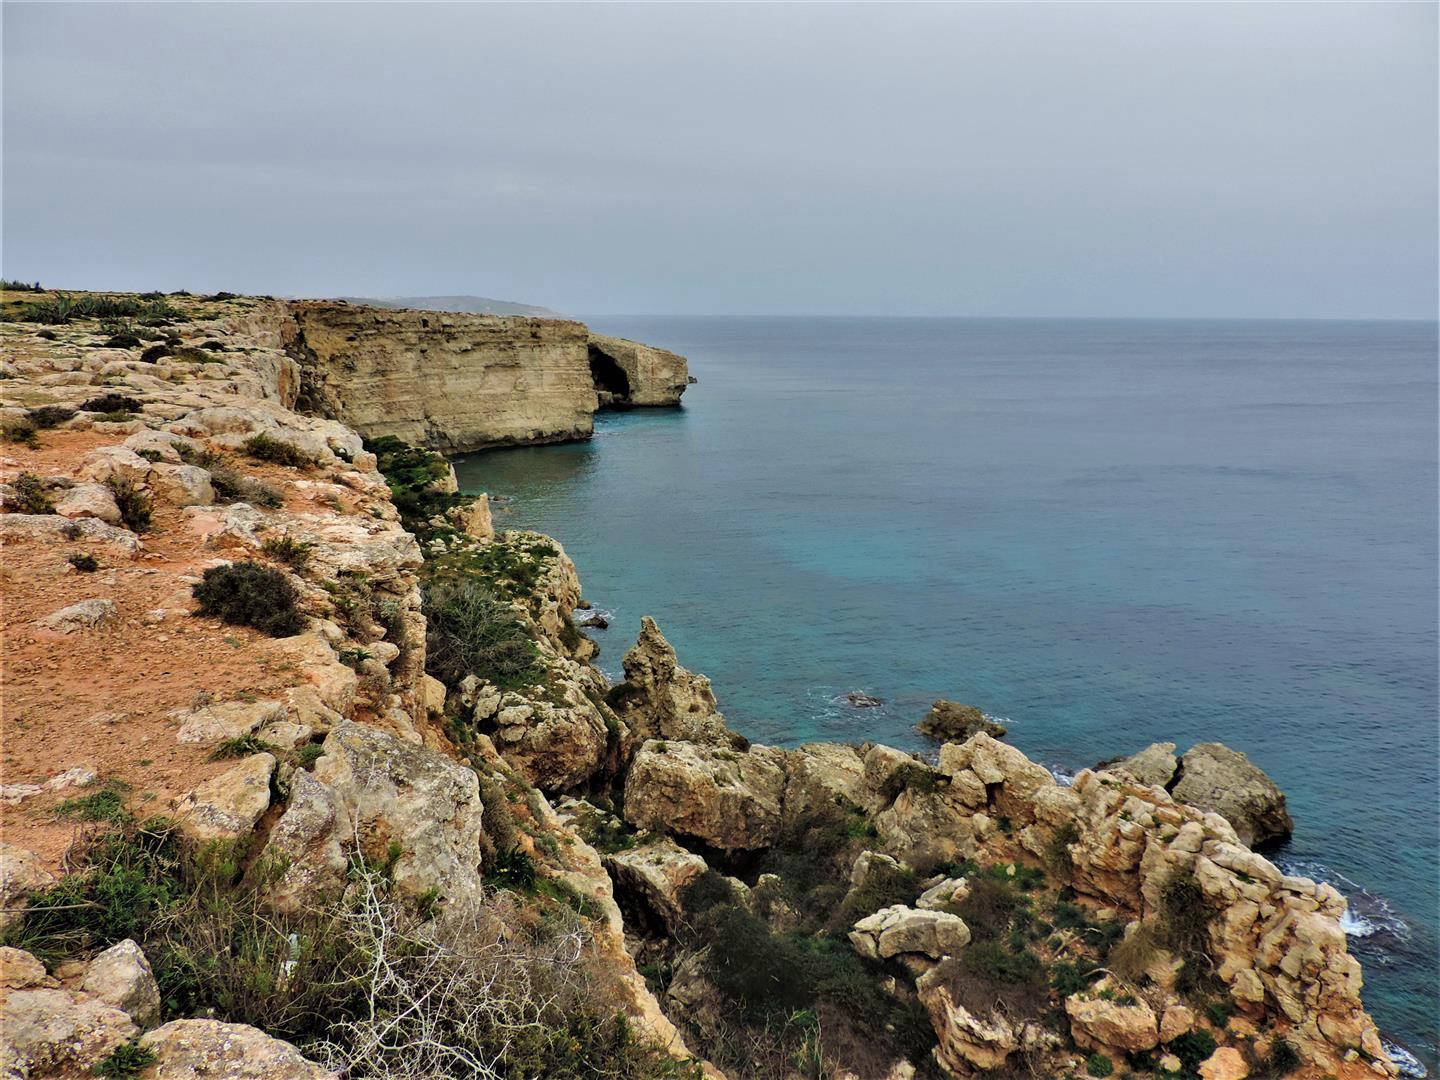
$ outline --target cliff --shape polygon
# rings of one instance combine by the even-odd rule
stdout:
[[[880,745],[758,746],[727,728],[707,679],[688,670],[648,618],[612,686],[574,620],[581,580],[560,544],[536,533],[493,533],[484,508],[450,492],[443,458],[296,407],[391,422],[377,401],[393,387],[402,420],[444,446],[488,437],[500,428],[436,429],[425,371],[473,381],[501,413],[529,390],[485,381],[490,367],[549,371],[579,397],[555,356],[574,351],[589,379],[590,337],[579,324],[390,312],[234,298],[91,298],[78,311],[47,297],[6,306],[0,528],[6,677],[5,784],[0,800],[0,1068],[22,1078],[84,1074],[97,1065],[141,1075],[369,1076],[612,1075],[659,1080],[685,1068],[743,1076],[969,1077],[1006,1068],[1044,1077],[1132,1070],[1175,1080],[1291,1075],[1346,1080],[1395,1074],[1360,998],[1362,976],[1339,924],[1345,901],[1330,887],[1280,873],[1221,818],[1120,770],[1086,770],[1067,788],[1017,750],[984,734],[943,744],[935,763]],[[474,423],[450,400],[434,400],[456,424]]]
[[[453,454],[494,446],[588,439],[598,407],[676,406],[690,380],[684,357],[623,340],[592,335],[583,324],[568,320],[358,307],[341,302],[300,301],[286,305],[285,316],[295,324],[288,352],[299,360],[303,383],[302,406],[344,421],[368,438],[386,435]]]

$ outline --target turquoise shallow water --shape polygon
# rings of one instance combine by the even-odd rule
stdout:
[[[1297,835],[1276,861],[1333,882],[1353,900],[1352,945],[1367,969],[1366,1000],[1384,1030],[1433,1068],[1437,1052],[1437,833],[1436,324],[1428,323],[869,319],[592,319],[594,327],[682,351],[699,379],[681,410],[602,415],[591,443],[486,452],[456,462],[463,487],[511,497],[496,524],[553,533],[578,563],[588,599],[615,619],[597,638],[613,672],[645,613],[654,615],[688,667],[709,674],[730,724],[759,742],[866,738],[920,748],[911,726],[939,695],[974,704],[1009,721],[1014,744],[1053,767],[1072,770],[1157,740],[1226,742],[1249,753],[1288,793]],[[859,688],[886,699],[882,709],[852,709],[842,695]]]

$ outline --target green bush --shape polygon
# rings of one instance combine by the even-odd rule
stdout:
[[[124,804],[124,793],[128,788],[118,780],[107,780],[87,794],[70,798],[60,804],[56,811],[59,815],[94,822],[126,823],[132,819]]]
[[[1110,1076],[1113,1071],[1113,1063],[1106,1055],[1098,1052],[1090,1054],[1086,1062],[1086,1070],[1088,1075],[1092,1077],[1101,1078]]]
[[[1025,907],[1026,901],[1010,883],[989,876],[977,875],[970,879],[970,892],[957,907],[957,912],[967,924],[977,941],[996,939],[1006,934],[1018,912]]]
[[[261,753],[277,751],[277,747],[265,742],[254,735],[245,735],[224,740],[215,746],[208,758],[211,762],[249,757]]]
[[[112,392],[88,399],[79,407],[84,411],[105,414],[127,414],[137,412],[142,408],[143,402],[133,397]]]
[[[249,437],[244,444],[245,453],[253,459],[290,467],[314,466],[314,460],[293,445],[274,438],[262,432]]]
[[[461,495],[439,491],[436,486],[449,476],[449,466],[444,457],[437,453],[412,446],[393,436],[384,436],[364,442],[365,449],[377,455],[377,468],[385,478],[403,525],[423,541],[433,532],[428,520],[465,501]]]
[[[506,689],[536,685],[544,680],[545,670],[534,643],[513,610],[481,583],[468,578],[431,580],[423,583],[424,607],[428,622],[426,640],[426,672],[451,687],[471,673]]]
[[[1276,1038],[1264,1063],[1264,1069],[1267,1074],[1274,1077],[1285,1077],[1299,1068],[1302,1062],[1299,1054],[1289,1042],[1283,1038]]]
[[[96,572],[100,568],[100,564],[94,556],[86,553],[72,553],[66,557],[68,562],[77,572],[86,573]]]
[[[43,482],[35,473],[23,472],[15,480],[14,487],[16,492],[15,507],[19,512],[27,514],[55,514],[54,504],[46,493]]]
[[[288,637],[299,633],[305,628],[305,619],[298,607],[300,595],[283,573],[252,561],[243,561],[226,566],[212,567],[204,571],[203,580],[192,589],[201,615],[218,615],[226,624],[251,626],[274,637]]]
[[[1178,1057],[1187,1071],[1196,1072],[1200,1064],[1209,1058],[1215,1051],[1217,1044],[1215,1040],[1208,1032],[1196,1030],[1187,1033],[1171,1041],[1168,1045],[1169,1051]]]
[[[531,893],[535,890],[538,874],[533,858],[522,847],[514,846],[506,850],[499,851],[489,865],[484,868],[486,881],[499,887],[512,889],[524,893]]]
[[[1063,878],[1071,877],[1074,867],[1069,847],[1079,839],[1079,829],[1074,821],[1066,821],[1051,837],[1045,848],[1045,862],[1052,871]]]
[[[47,429],[55,427],[72,419],[76,415],[76,410],[67,406],[55,405],[46,405],[30,409],[27,414],[27,418],[37,429]]]
[[[5,441],[19,444],[32,448],[39,448],[38,430],[33,421],[26,419],[5,420],[0,428]]]

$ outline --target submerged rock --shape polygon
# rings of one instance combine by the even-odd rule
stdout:
[[[1003,738],[1007,733],[1007,728],[987,718],[979,708],[941,699],[934,702],[929,712],[915,727],[922,734],[941,740],[963,742],[978,732],[996,738]]]

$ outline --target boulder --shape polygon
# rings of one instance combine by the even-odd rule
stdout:
[[[105,950],[92,960],[82,980],[81,989],[100,1001],[124,1011],[141,1027],[147,1027],[159,1020],[161,1013],[161,999],[157,983],[148,961],[140,947],[132,939],[126,939]]]
[[[1243,843],[1254,848],[1281,842],[1293,832],[1293,822],[1286,809],[1285,796],[1266,774],[1250,762],[1245,754],[1218,743],[1203,743],[1195,746],[1180,759],[1180,777],[1171,790],[1177,800],[1200,809],[1220,814],[1232,825]]]
[[[528,700],[517,693],[504,695],[492,719],[495,726],[493,741],[509,763],[536,786],[548,792],[565,791],[583,784],[604,764],[610,738],[605,719],[595,705],[579,693],[571,694],[564,704],[540,700]],[[487,700],[477,695],[476,718]]]
[[[338,895],[345,887],[347,863],[339,822],[338,804],[333,792],[308,771],[298,770],[293,773],[289,801],[285,811],[272,829],[263,856],[285,868],[266,894],[267,903],[281,913],[297,913],[314,907]]]
[[[1143,785],[1167,787],[1173,779],[1179,763],[1175,753],[1176,745],[1172,742],[1152,743],[1142,750],[1128,757],[1099,763],[1095,768],[1125,775]]]
[[[958,987],[967,979],[954,960],[946,960],[920,975],[916,981],[917,996],[928,1012],[939,1043],[934,1052],[935,1060],[949,1073],[956,1076],[968,1076],[977,1070],[986,1071],[1001,1068],[1012,1053],[1055,1046],[1056,1038],[1037,1023],[1010,1020],[996,1009],[983,1014],[972,1011],[961,1003]]]
[[[730,745],[732,738],[717,707],[709,680],[678,665],[675,652],[650,616],[643,616],[641,631],[636,643],[623,657],[625,680],[610,692],[609,701],[619,717],[639,739],[657,738]]]
[[[229,1080],[339,1080],[339,1075],[308,1060],[291,1044],[271,1037],[251,1026],[206,1019],[173,1021],[145,1034],[139,1043],[155,1055],[155,1064],[145,1072],[146,1080],[198,1080],[223,1077]]]
[[[1202,1080],[1242,1080],[1249,1075],[1249,1069],[1243,1055],[1236,1048],[1226,1046],[1218,1048],[1210,1057],[1200,1064],[1198,1071]]]
[[[450,518],[458,529],[477,540],[486,541],[492,540],[495,536],[489,498],[488,494],[480,494],[471,501],[461,506],[453,508],[449,511]]]
[[[209,505],[216,501],[210,473],[202,468],[190,465],[160,463],[151,466],[149,484],[151,489],[161,501],[180,506]]]
[[[288,711],[284,702],[267,702],[229,702],[206,705],[193,709],[172,711],[169,716],[181,724],[176,737],[179,742],[190,744],[213,744],[253,734],[263,726],[287,721]]]
[[[1092,988],[1070,996],[1065,1000],[1065,1010],[1070,1019],[1072,1036],[1081,1048],[1105,1051],[1135,1052],[1152,1049],[1160,1042],[1158,1019],[1153,1009],[1142,999],[1125,997],[1119,989],[1114,988],[1119,997],[1105,998],[1097,995],[1107,984],[1101,983]]]
[[[176,801],[173,814],[183,834],[193,841],[233,840],[248,835],[270,805],[270,781],[277,764],[276,758],[267,752],[249,756],[216,777],[199,785]]]
[[[893,905],[857,921],[849,935],[849,940],[858,953],[870,959],[887,959],[901,954],[916,953],[935,959],[956,955],[970,942],[971,934],[961,917],[945,912],[913,909],[905,905]]]
[[[109,488],[103,484],[91,483],[81,483],[74,486],[55,505],[55,513],[67,519],[92,518],[113,526],[120,526],[122,519],[118,506]]]
[[[9,991],[0,1010],[0,1075],[12,1080],[49,1075],[83,1076],[118,1046],[132,1039],[140,1031],[127,1012],[86,995],[63,989],[43,987]]]
[[[938,910],[960,903],[969,895],[970,888],[966,878],[946,878],[927,888],[915,902],[915,906],[923,910]]]
[[[333,790],[339,812],[337,824],[345,838],[354,837],[365,856],[375,863],[390,863],[392,843],[399,848],[393,863],[393,881],[398,888],[415,897],[437,888],[442,899],[479,888],[483,807],[476,774],[443,754],[403,740],[377,728],[348,721],[336,726],[324,740],[324,752],[314,765],[314,778]]]
[[[786,819],[795,820],[840,809],[847,810],[857,809],[865,802],[864,779],[864,760],[855,748],[845,744],[813,743],[802,746],[788,753],[788,776],[784,799]]]
[[[651,739],[644,743],[634,757],[625,787],[625,819],[639,828],[686,835],[725,850],[752,850],[769,846],[780,833],[782,800],[786,781],[783,751],[759,746],[741,752],[718,746]]]
[[[44,890],[55,884],[56,879],[42,859],[30,851],[0,840],[0,930],[20,918],[25,897],[32,893]]]
[[[72,633],[78,630],[97,629],[113,623],[118,617],[118,610],[114,601],[104,598],[93,598],[70,605],[36,621],[36,625],[42,628],[66,634]]]
[[[98,519],[90,517],[71,519],[55,514],[26,514],[0,513],[0,542],[8,546],[14,543],[28,541],[59,542],[77,539],[101,543],[114,555],[136,559],[144,548],[138,536],[128,530],[110,525]]]
[[[994,738],[1003,738],[1008,730],[1002,725],[987,718],[979,708],[941,699],[934,702],[928,713],[915,726],[919,733],[944,741],[964,742],[976,733],[983,733]]]
[[[684,920],[683,894],[686,888],[706,871],[707,865],[703,858],[688,851],[666,838],[659,838],[634,848],[604,857],[604,865],[614,881],[617,891],[656,916],[668,935],[674,935]]]

